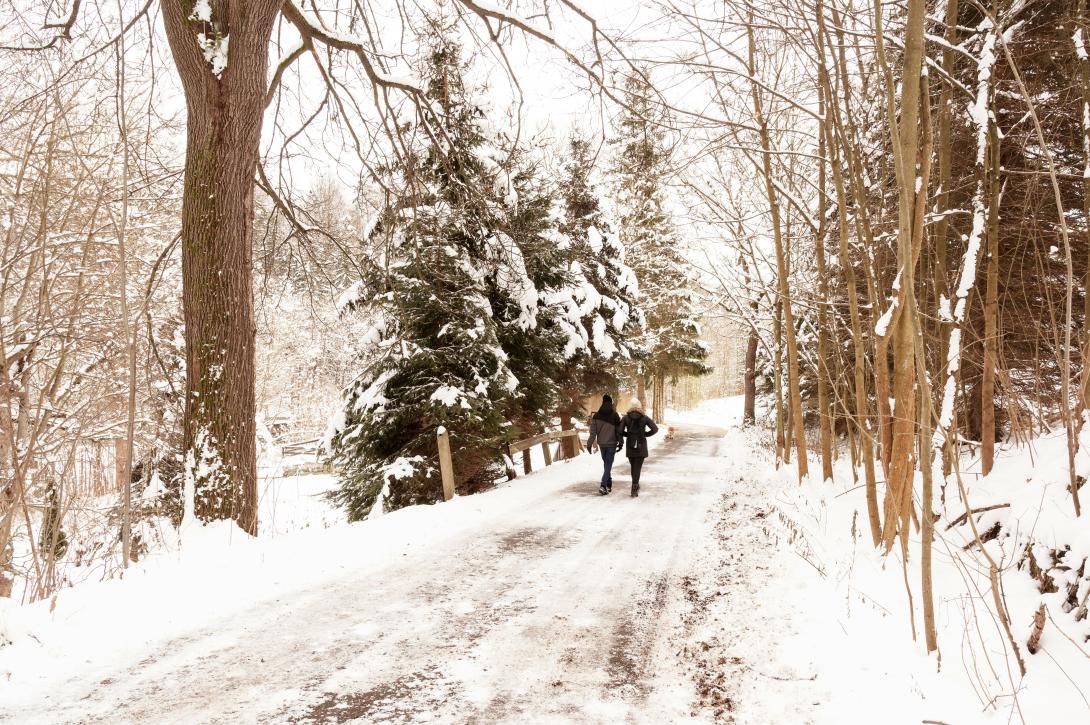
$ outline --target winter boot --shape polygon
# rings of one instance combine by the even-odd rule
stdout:
[[[633,484],[631,490],[631,497],[638,497],[639,493],[639,485],[637,484]]]
[[[600,495],[607,495],[609,492],[609,488],[608,490],[604,484],[600,486],[599,491]]]

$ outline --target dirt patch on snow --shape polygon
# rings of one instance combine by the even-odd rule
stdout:
[[[612,680],[623,684],[621,691],[622,696],[646,696],[648,689],[647,679],[650,673],[651,653],[657,634],[657,624],[666,604],[669,587],[668,576],[662,575],[648,581],[640,598],[629,605],[630,609],[620,611],[621,620],[614,631],[608,659],[610,676]]]
[[[416,718],[422,705],[438,706],[454,697],[453,685],[442,682],[440,673],[435,667],[426,670],[406,674],[392,681],[382,683],[362,692],[345,694],[326,692],[321,700],[311,705],[305,714],[288,718],[289,723],[304,725],[317,725],[327,723],[341,723],[361,720],[365,722],[389,722],[410,721]]]
[[[568,547],[572,542],[572,536],[559,529],[537,527],[530,527],[514,531],[499,538],[497,548],[502,552],[507,553],[528,554],[536,552],[547,553]]]

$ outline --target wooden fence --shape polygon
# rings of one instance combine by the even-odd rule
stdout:
[[[578,430],[559,430],[545,432],[511,443],[508,450],[512,457],[522,452],[524,473],[528,474],[532,472],[530,450],[536,445],[541,445],[546,467],[553,463],[553,456],[549,446],[551,442],[574,436],[577,456],[582,449]],[[454,495],[454,482],[452,458],[448,431],[441,425],[437,431],[437,440],[440,462],[440,469],[443,486],[443,501],[449,501]],[[562,444],[557,450],[557,460],[564,459],[564,448]]]
[[[568,437],[575,437],[577,456],[581,448],[578,431],[574,430],[559,430],[546,432],[512,443],[509,447],[509,451],[512,457],[521,451],[523,458],[524,473],[529,474],[533,470],[529,450],[535,445],[541,445],[546,466],[552,465],[553,459],[549,444],[554,441]],[[559,446],[558,451],[558,459],[563,459],[563,446]]]

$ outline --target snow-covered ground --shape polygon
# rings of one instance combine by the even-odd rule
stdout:
[[[780,593],[764,592],[757,617],[780,620],[788,636],[777,638],[772,663],[797,663],[796,676],[813,675],[812,684],[801,685],[816,694],[812,722],[871,723],[995,723],[1090,722],[1090,620],[1085,613],[1090,594],[1090,526],[1075,516],[1067,488],[1067,442],[1062,432],[1042,436],[1025,447],[1003,445],[991,476],[979,476],[979,463],[969,454],[961,463],[968,504],[989,556],[996,562],[1001,598],[1011,620],[1009,637],[996,611],[986,558],[979,553],[954,476],[944,485],[937,470],[933,508],[936,513],[933,577],[939,656],[927,656],[923,643],[919,531],[912,529],[906,568],[897,547],[887,558],[871,547],[864,488],[853,478],[846,458],[837,461],[833,483],[821,483],[816,474],[799,486],[794,465],[774,470],[767,430],[733,430],[724,441],[739,483],[763,489],[773,521],[766,532],[777,547],[791,552],[796,561],[774,574]],[[736,423],[739,400],[711,401],[677,418],[703,422],[722,419]],[[1030,574],[1028,549],[1059,590],[1044,594]],[[1038,607],[1044,604],[1046,618],[1038,653],[1030,654],[1027,644]],[[734,531],[739,556],[751,557],[768,542]],[[1076,465],[1081,476],[1090,473],[1090,439],[1084,440]],[[770,711],[767,722],[810,722],[803,715]],[[728,576],[724,589],[736,596],[739,584]],[[760,692],[775,691],[777,681],[765,683]],[[1019,674],[1018,655],[1026,662],[1026,676]],[[754,693],[740,699],[753,707]]]
[[[682,424],[706,426],[727,429],[739,426],[742,420],[743,400],[741,396],[708,400],[699,403],[694,409],[682,411],[667,409],[666,416],[667,424]]]
[[[308,528],[327,528],[344,524],[346,520],[344,511],[330,506],[324,495],[336,486],[336,478],[334,474],[284,475],[284,471],[295,467],[316,465],[315,456],[296,456],[284,462],[261,471],[259,478],[259,536],[264,537],[280,536]]]
[[[675,676],[669,634],[677,620],[678,581],[698,547],[706,513],[723,493],[718,434],[694,431],[657,447],[638,500],[626,496],[626,463],[618,466],[617,491],[605,499],[596,494],[597,459],[587,455],[487,493],[434,506],[409,508],[371,521],[248,541],[225,525],[187,533],[179,554],[124,579],[62,592],[51,611],[47,603],[7,612],[12,644],[0,650],[4,718],[22,722],[125,721],[362,721],[463,720],[472,714],[484,720],[613,720],[672,721],[690,712],[693,687]]]
[[[627,497],[628,465],[618,464],[612,496],[597,496],[598,457],[585,455],[476,496],[404,510],[349,526],[324,507],[320,494],[333,482],[324,476],[271,479],[263,503],[267,535],[252,541],[226,524],[184,532],[181,548],[149,558],[122,579],[65,589],[52,601],[0,611],[0,722],[41,723],[86,722],[693,722],[863,724],[1041,722],[1040,714],[1083,723],[1090,712],[1080,694],[1090,674],[1076,644],[1082,634],[1058,606],[1052,614],[1072,638],[1050,625],[1024,679],[1011,672],[995,622],[989,621],[979,572],[967,573],[964,559],[935,555],[942,665],[912,641],[900,561],[875,555],[867,540],[862,495],[842,465],[835,483],[798,485],[792,469],[774,470],[763,431],[700,427],[737,423],[741,401],[732,398],[668,416],[675,438],[658,437],[638,500]],[[1008,560],[1004,580],[1017,640],[1024,643],[1035,588]],[[1014,717],[1004,686],[1017,693],[1023,720]],[[908,577],[918,592],[914,559]]]

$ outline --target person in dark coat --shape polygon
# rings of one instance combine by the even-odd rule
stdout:
[[[599,410],[592,417],[587,447],[588,452],[592,452],[595,444],[599,447],[603,462],[603,473],[599,490],[600,494],[605,495],[611,492],[612,486],[611,470],[617,451],[621,445],[620,431],[621,423],[621,418],[615,410],[612,397],[608,394],[603,396],[603,400]]]
[[[621,435],[625,443],[625,454],[631,464],[632,478],[631,497],[638,497],[640,477],[644,461],[648,456],[647,438],[658,433],[658,428],[654,421],[644,413],[640,400],[633,399],[628,412],[623,418],[621,424]]]

